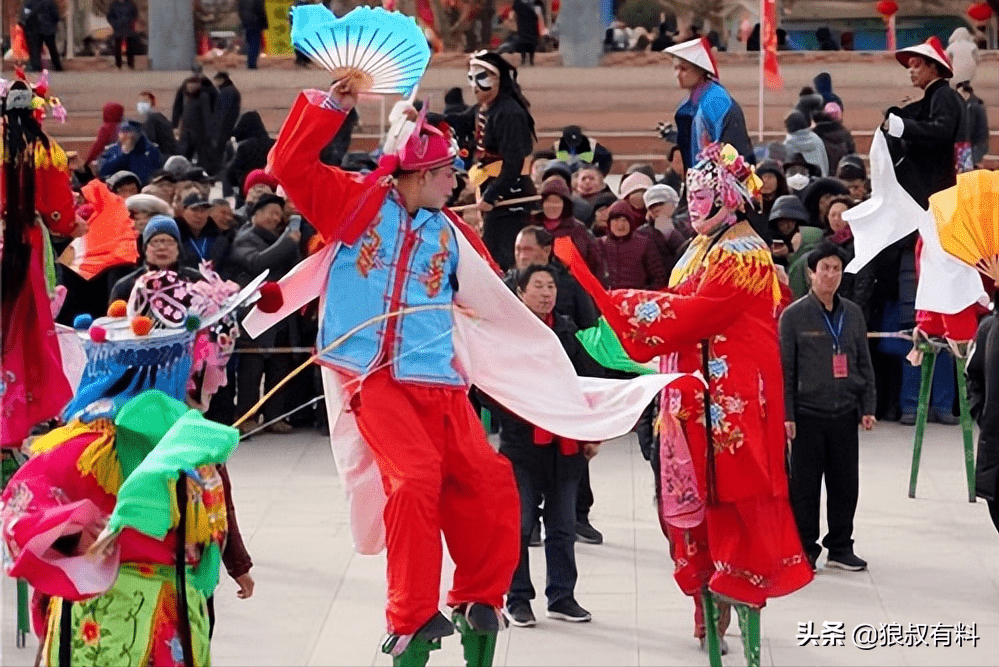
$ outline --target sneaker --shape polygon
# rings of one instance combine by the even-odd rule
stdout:
[[[248,433],[258,428],[259,424],[253,420],[241,423],[238,428],[239,432],[242,437],[246,437]]]
[[[525,601],[517,601],[507,606],[504,611],[511,624],[518,627],[531,627],[535,626],[537,622],[532,610],[530,603]]]
[[[541,535],[541,528],[540,521],[537,521],[533,526],[529,540],[529,547],[540,547],[543,543]]]
[[[588,520],[576,520],[576,541],[591,544],[602,544],[603,540],[602,534],[590,524]]]
[[[940,410],[933,408],[929,409],[928,421],[945,425],[956,425],[960,423],[959,418],[954,416],[949,410]]]
[[[852,553],[848,553],[827,557],[826,567],[840,569],[850,571],[862,571],[867,569],[867,562]]]
[[[590,622],[593,616],[588,611],[584,609],[572,598],[565,598],[548,607],[546,614],[548,618],[572,622]]]
[[[908,413],[906,412],[901,415],[899,422],[900,424],[910,426],[915,425],[916,421],[916,413]]]

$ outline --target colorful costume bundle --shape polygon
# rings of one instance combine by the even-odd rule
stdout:
[[[52,302],[55,292],[55,276],[48,232],[70,237],[75,227],[75,216],[66,155],[60,146],[43,133],[40,123],[46,105],[59,110],[58,100],[46,98],[48,84],[42,81],[33,89],[19,72],[20,78],[10,83],[2,80],[3,112],[3,130],[0,150],[4,163],[0,175],[0,213],[4,221],[2,248],[2,311],[0,315],[2,350],[0,361],[0,447],[18,447],[36,425],[57,416],[73,394],[63,371],[59,345],[56,335]]]
[[[209,665],[209,619],[206,601],[215,588],[229,524],[228,500],[220,468],[239,442],[238,430],[208,421],[182,401],[202,403],[220,382],[235,333],[234,309],[252,295],[259,281],[242,291],[203,267],[203,282],[181,283],[172,272],[150,272],[137,281],[129,306],[113,304],[111,316],[92,322],[78,320],[88,360],[76,398],[64,411],[68,423],[33,442],[32,457],[11,479],[2,497],[3,539],[8,558],[7,575],[25,578],[36,590],[36,629],[44,638],[42,664],[145,665]]]

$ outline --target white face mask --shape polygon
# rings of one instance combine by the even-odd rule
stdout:
[[[137,112],[142,115],[146,114],[150,111],[151,107],[151,103],[144,101],[139,101],[136,106]]]
[[[495,74],[484,68],[477,66],[473,66],[468,73],[468,79],[470,84],[474,90],[488,91],[493,89],[498,83],[498,79]]]
[[[788,187],[793,190],[800,190],[807,186],[810,180],[808,176],[804,174],[795,174],[788,177],[787,182]]]

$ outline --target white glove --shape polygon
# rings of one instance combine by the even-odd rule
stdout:
[[[893,113],[888,115],[888,134],[893,137],[898,138],[902,137],[904,130],[904,123],[902,119]]]

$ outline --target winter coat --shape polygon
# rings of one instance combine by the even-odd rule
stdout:
[[[964,99],[942,79],[938,79],[927,86],[922,98],[901,108],[895,107],[889,108],[885,115],[893,113],[903,119],[904,127],[902,136],[898,138],[886,136],[899,184],[924,208],[928,209],[930,195],[956,184],[955,148],[964,111]]]
[[[233,160],[229,167],[227,178],[232,187],[241,192],[247,175],[254,169],[266,167],[268,153],[275,142],[268,134],[258,111],[248,111],[241,116],[233,130],[233,137],[237,143]]]
[[[46,36],[54,36],[57,32],[58,24],[61,19],[58,8],[54,0],[26,0],[23,6],[21,22],[26,32]]]
[[[238,0],[238,14],[244,30],[266,30],[269,28],[266,9],[264,0]]]
[[[171,123],[174,128],[179,127],[184,113],[186,80],[180,86],[176,92],[172,110]],[[200,80],[202,85],[202,95],[207,91],[209,102],[210,110],[213,115],[217,100],[218,92],[211,80],[205,76],[201,76]]]
[[[998,485],[999,475],[999,327],[995,313],[983,319],[977,332],[975,350],[967,363],[968,389],[972,412],[978,422],[980,429],[976,466],[976,496],[995,502],[999,497]]]
[[[117,138],[118,127],[122,121],[124,114],[124,108],[120,103],[114,102],[109,102],[104,105],[102,113],[103,122],[98,132],[94,143],[91,147],[86,158],[86,163],[88,164],[99,157],[104,151],[108,145],[116,142]]]
[[[829,174],[833,175],[837,173],[837,169],[840,159],[846,155],[856,153],[856,146],[851,133],[841,122],[833,120],[817,122],[812,131],[819,136],[825,146],[829,170]]]
[[[202,261],[211,261],[214,269],[223,279],[231,279],[233,268],[230,262],[234,243],[235,230],[222,231],[210,217],[200,236],[196,240],[183,217],[177,217],[176,221],[181,234],[181,244],[183,255],[180,261],[182,265],[197,270]]]
[[[972,156],[973,164],[979,164],[984,156],[988,152],[989,140],[989,132],[987,112],[982,100],[972,93],[966,102],[964,118],[964,130],[962,135],[972,145]]]
[[[806,128],[787,135],[784,142],[789,155],[800,153],[808,163],[818,167],[822,176],[828,176],[830,165],[824,142],[817,134],[810,129]]]
[[[142,130],[147,139],[157,145],[162,160],[178,153],[178,146],[169,120],[161,112],[151,108],[142,124]]]
[[[978,49],[968,29],[963,27],[959,27],[954,30],[949,39],[946,53],[951,61],[953,73],[952,83],[971,82],[975,77],[980,57]]]
[[[239,230],[233,242],[230,258],[231,278],[242,286],[246,285],[264,271],[269,270],[268,280],[278,281],[301,260],[301,256],[298,243],[287,234],[277,235],[256,225],[251,225]]]
[[[823,99],[823,105],[830,102],[834,102],[839,106],[841,110],[844,109],[842,99],[833,91],[832,84],[831,75],[825,72],[822,72],[814,77],[813,82],[816,93],[820,95]]]
[[[159,169],[162,163],[159,149],[145,137],[137,123],[129,123],[134,126],[139,135],[133,150],[127,153],[123,152],[121,143],[115,143],[108,147],[102,155],[100,161],[99,176],[105,180],[118,171],[130,171],[138,177],[142,185],[147,184],[153,173]]]
[[[533,3],[523,0],[515,0],[512,7],[516,17],[517,31],[517,42],[518,50],[528,51],[537,47],[540,38],[538,24],[539,18],[533,7]]]
[[[109,6],[106,16],[106,20],[111,27],[114,35],[130,37],[135,35],[135,24],[139,17],[138,8],[134,0],[112,0]]]
[[[601,250],[608,272],[608,284],[610,289],[660,289],[668,284],[669,277],[660,255],[651,236],[637,230],[641,221],[634,216],[628,216],[631,227],[629,233],[622,237],[615,237],[610,232],[599,240]]]
[[[557,220],[546,219],[543,212],[536,213],[534,222],[549,231],[555,238],[570,237],[589,269],[601,282],[606,284],[607,275],[605,266],[597,240],[585,225],[573,217],[575,207],[568,187],[562,179],[557,177],[547,179],[542,185],[540,193],[542,198],[552,194],[558,195],[563,201],[562,218]]]
[[[215,145],[222,151],[232,135],[235,126],[240,116],[241,102],[241,94],[234,84],[228,82],[219,88],[215,108],[214,129],[216,140]]]

